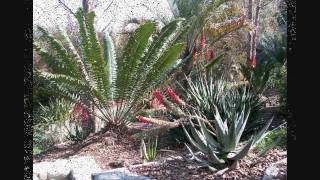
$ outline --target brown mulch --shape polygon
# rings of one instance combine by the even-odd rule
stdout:
[[[163,180],[168,179],[176,180],[181,179],[188,179],[192,180],[203,179],[261,179],[263,176],[266,169],[273,163],[282,159],[286,157],[286,153],[280,150],[275,149],[270,151],[265,155],[261,157],[260,161],[253,165],[253,160],[246,158],[240,161],[238,168],[234,170],[230,170],[220,175],[211,171],[205,167],[199,168],[195,162],[189,162],[185,160],[176,160],[167,161],[166,163],[132,168],[129,170],[141,175],[147,176],[153,179]],[[283,165],[280,169],[277,179],[286,179],[286,165]]]
[[[133,142],[132,139],[129,138],[131,134],[137,131],[137,129],[141,129],[145,128],[145,124],[141,123],[133,124],[132,132],[129,132],[129,135],[116,135],[119,133],[113,133],[112,131],[91,135],[83,142],[78,145],[71,145],[67,143],[59,145],[47,151],[37,155],[33,155],[33,163],[45,161],[55,161],[56,159],[60,159],[69,158],[75,156],[93,156],[95,160],[102,170],[106,170],[115,168],[120,167],[125,167],[137,164],[143,163],[143,161],[140,157],[140,141]],[[167,142],[166,137],[160,137],[159,142],[156,161],[160,161],[163,159],[168,157],[168,154],[174,155],[175,154],[183,154],[186,150],[183,144],[172,144],[172,142]]]

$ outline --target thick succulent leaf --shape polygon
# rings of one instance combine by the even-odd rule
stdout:
[[[254,140],[252,137],[245,146],[239,151],[234,154],[236,155],[231,154],[226,158],[228,158],[232,160],[238,160],[243,158],[243,157],[247,155],[251,148],[254,142]]]
[[[185,145],[189,151],[192,156],[196,161],[205,165],[208,165],[208,162],[204,160],[198,158],[188,145],[185,143]]]
[[[209,161],[210,163],[215,164],[222,164],[226,162],[222,159],[218,158],[214,151],[213,152],[210,148],[210,144],[208,148]]]
[[[236,139],[235,140],[236,144],[238,144],[246,126],[250,113],[250,107],[249,110],[247,112],[245,118],[244,116],[246,109],[245,110],[245,106],[244,104],[243,109],[239,118],[240,120],[238,121],[240,121],[238,125],[235,130]]]
[[[187,137],[190,143],[195,147],[202,152],[206,152],[207,150],[207,149],[196,142],[190,135],[183,124],[182,123],[182,127],[185,133],[185,134]]]
[[[257,134],[256,136],[255,134],[253,145],[254,146],[260,142],[267,134],[266,132],[272,122],[274,118],[274,115],[273,117],[269,119],[269,120],[265,125]]]
[[[220,149],[221,148],[218,142],[213,138],[211,132],[210,134],[206,126],[203,121],[202,121],[198,119],[198,123],[200,124],[202,134],[204,135],[205,139],[209,145],[210,144],[213,148],[214,146],[215,151],[217,149]]]
[[[215,119],[214,121],[217,132],[217,137],[223,145],[227,144],[228,140],[228,127],[226,123],[228,122],[223,122],[223,121],[220,115],[217,107],[215,105]]]
[[[197,130],[192,122],[193,121],[190,121],[191,127],[192,125],[191,132],[192,136],[195,140],[201,147],[202,149],[206,149],[207,143],[203,135]],[[205,153],[207,152],[202,152]]]

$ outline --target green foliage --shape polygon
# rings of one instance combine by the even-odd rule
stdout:
[[[258,97],[254,94],[244,85],[237,86],[237,84],[233,84],[226,82],[223,78],[217,79],[213,77],[206,77],[201,75],[197,75],[194,79],[187,78],[188,86],[186,90],[187,98],[187,102],[191,105],[195,107],[208,119],[214,119],[215,115],[215,107],[216,105],[221,112],[221,117],[228,119],[233,119],[235,114],[232,112],[240,112],[242,107],[245,107],[245,112],[250,112],[248,122],[246,127],[245,132],[246,133],[253,130],[259,129],[264,122],[258,118],[259,111],[262,107],[262,104]]]
[[[88,131],[83,130],[79,125],[76,125],[74,131],[68,130],[68,134],[66,138],[72,142],[74,144],[78,144],[82,142],[82,141],[86,139],[86,138],[89,134]]]
[[[147,146],[145,143],[143,138],[141,141],[141,145],[140,150],[141,154],[141,158],[147,161],[148,162],[155,160],[157,153],[157,149],[158,137],[156,137],[154,141],[149,138],[148,137],[148,141]]]
[[[280,70],[285,66],[287,58],[286,57],[286,35],[280,35],[266,36],[262,37],[257,47],[257,65],[255,71],[243,65],[242,66],[242,71],[247,80],[249,80],[250,86],[253,91],[258,94],[263,93],[265,89],[271,87],[271,88],[275,86],[274,81],[278,81],[280,74]],[[287,78],[282,76],[282,80]]]
[[[93,12],[86,13],[80,8],[76,14],[79,26],[79,32],[81,48],[80,55],[68,37],[60,34],[60,38],[56,38],[48,33],[43,29],[39,27],[40,35],[40,41],[35,41],[34,45],[34,49],[48,64],[50,71],[46,72],[38,69],[34,70],[34,77],[49,82],[50,85],[55,87],[54,93],[75,102],[81,98],[90,102],[95,108],[98,113],[93,114],[113,125],[118,126],[126,125],[129,121],[129,117],[132,117],[132,109],[137,109],[143,98],[141,98],[147,94],[154,88],[167,79],[181,65],[181,61],[177,60],[181,52],[184,48],[184,44],[175,42],[185,28],[184,19],[176,19],[163,28],[159,34],[155,33],[156,23],[148,21],[137,29],[130,38],[120,57],[116,58],[112,41],[108,34],[104,34],[103,44],[98,42],[96,33],[93,24],[95,16]]]
[[[286,149],[287,145],[287,128],[280,127],[282,128],[273,129],[260,143],[259,142],[255,148],[255,150],[262,152],[266,150],[264,149],[268,149],[268,147],[273,146],[277,148],[284,149]],[[276,143],[276,144],[273,143],[277,142]]]
[[[52,99],[54,100],[49,100],[47,105],[44,105],[40,103],[38,106],[36,103],[34,108],[33,106],[33,141],[34,153],[39,153],[48,149],[52,146],[53,146],[55,142],[54,141],[47,132],[50,125],[55,124],[61,124],[71,119],[71,116],[74,104],[71,102],[64,99]]]
[[[36,155],[41,153],[42,152],[44,151],[39,147],[40,146],[34,145],[33,148],[33,155]]]
[[[46,134],[47,128],[47,126],[39,124],[40,125],[34,125],[33,128],[33,155],[38,154],[49,149],[54,145],[54,143],[52,139]]]
[[[71,119],[71,115],[74,104],[71,102],[64,99],[53,99],[55,100],[50,100],[48,106],[45,106],[41,104],[40,105],[38,109],[34,109],[34,113],[33,111],[34,116],[33,121],[34,125],[38,125],[47,126],[54,123],[61,123],[67,121]]]
[[[184,128],[186,134],[191,144],[196,148],[207,156],[208,161],[202,160],[196,156],[196,159],[209,166],[213,166],[218,167],[223,164],[229,164],[239,160],[248,154],[249,151],[267,135],[266,131],[270,124],[272,120],[271,118],[259,132],[252,135],[250,139],[244,142],[240,142],[242,135],[249,117],[250,112],[247,112],[245,106],[242,106],[241,111],[233,111],[233,119],[222,119],[219,112],[217,106],[215,109],[215,118],[212,120],[214,124],[214,129],[211,125],[206,119],[202,118],[196,118],[196,124],[191,120],[189,121],[191,125],[191,133]],[[195,112],[198,117],[201,117],[201,114]],[[195,156],[191,149],[189,149],[194,156]]]

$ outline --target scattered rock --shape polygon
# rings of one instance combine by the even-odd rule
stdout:
[[[117,168],[119,169],[115,169],[107,171],[102,173],[92,174],[92,180],[111,180],[109,179],[116,180],[150,180],[150,178],[144,176],[140,176],[136,174],[132,173],[126,168]]]
[[[280,175],[280,170],[281,166],[285,165],[286,167],[287,159],[288,158],[286,158],[282,160],[272,164],[267,168],[263,177],[262,180],[274,180],[278,179],[279,173]],[[284,174],[282,173],[282,175],[286,175]]]
[[[44,161],[45,162],[35,163],[33,166],[33,170],[34,176],[38,176],[38,179],[43,180],[49,180],[53,179],[58,180],[71,180],[69,179],[78,180],[87,180],[91,178],[91,173],[96,173],[101,171],[100,167],[98,166],[93,158],[89,156],[84,156],[80,157],[75,157],[68,159],[58,159],[52,162],[48,162]]]

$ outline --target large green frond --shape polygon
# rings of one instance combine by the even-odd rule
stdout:
[[[142,58],[145,54],[146,49],[147,49],[149,44],[150,44],[149,40],[151,36],[155,30],[155,23],[151,22],[147,22],[139,27],[130,38],[128,42],[120,59],[118,59],[118,69],[116,82],[117,98],[125,98],[129,96],[131,92],[134,85],[134,81],[139,73],[138,68],[142,61]]]

